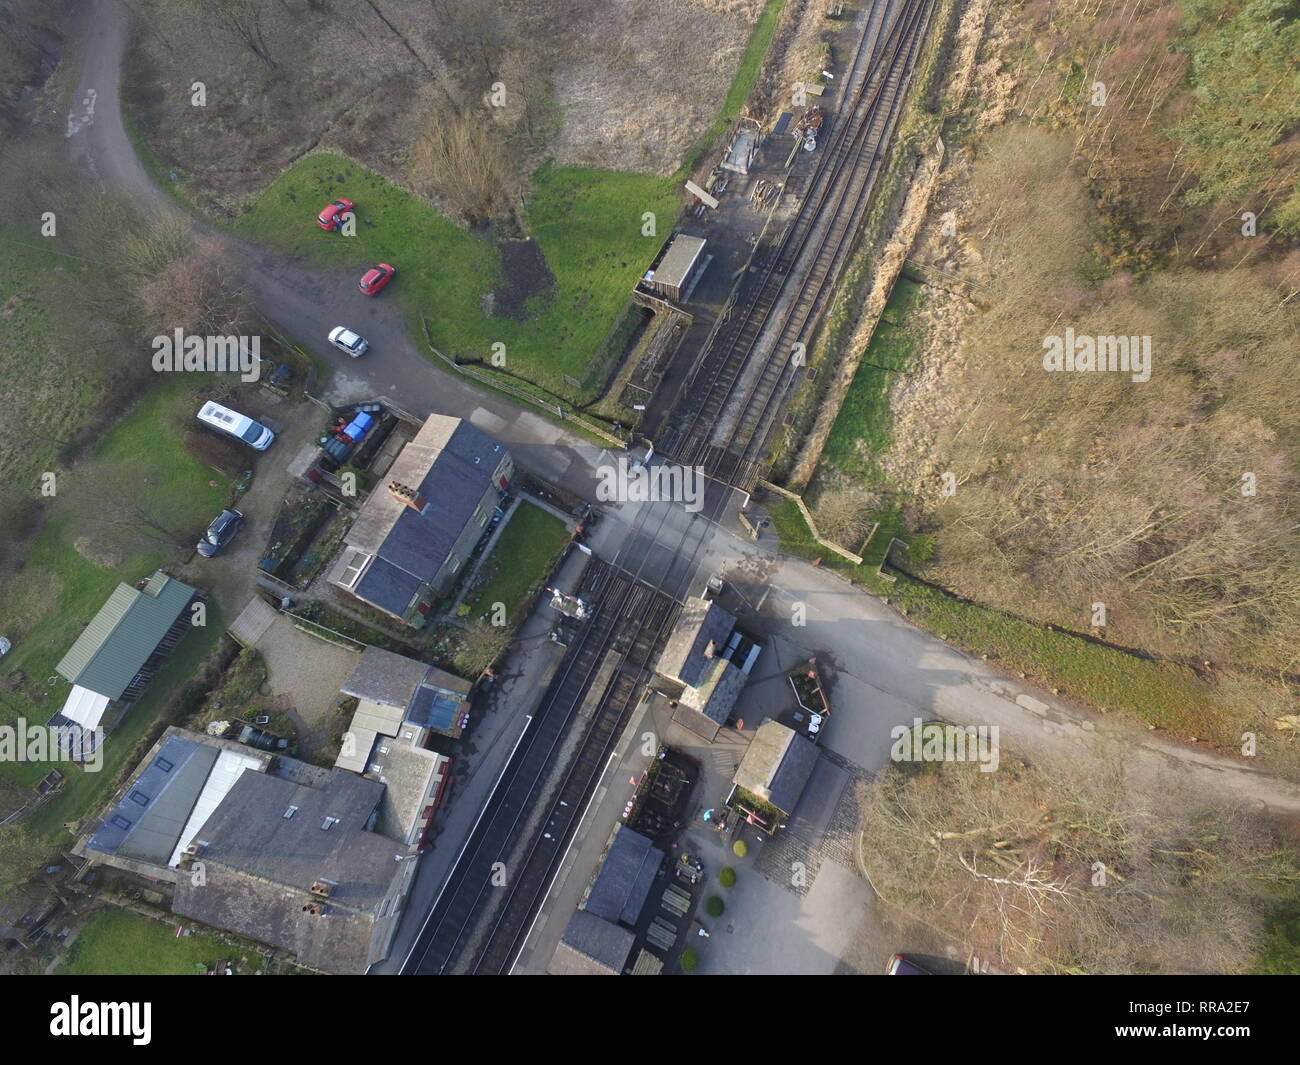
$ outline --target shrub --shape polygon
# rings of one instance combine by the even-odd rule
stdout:
[[[711,896],[705,902],[704,907],[706,914],[713,918],[721,917],[725,910],[725,903],[719,896]]]
[[[742,858],[746,856],[748,848],[746,843],[742,840],[736,840],[733,844],[732,849],[734,854],[738,857]]]
[[[724,888],[730,888],[734,886],[737,880],[737,875],[735,870],[730,867],[723,867],[719,874],[719,881]]]
[[[692,972],[699,968],[699,957],[696,950],[688,948],[683,951],[680,956],[679,963],[680,967],[683,972]]]

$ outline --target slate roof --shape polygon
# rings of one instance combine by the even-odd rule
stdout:
[[[352,673],[341,689],[343,693],[374,703],[404,710],[410,703],[415,690],[429,672],[430,666],[414,659],[370,645],[365,649]]]
[[[696,597],[687,600],[659,659],[656,672],[692,687],[698,686],[706,674],[712,660],[704,654],[710,641],[715,644],[716,653],[720,655],[736,624],[735,617],[712,601]]]
[[[358,597],[396,615],[402,616],[421,588],[422,578],[406,571],[382,558],[375,558],[353,590]]]
[[[332,972],[362,972],[371,959],[380,907],[405,863],[394,861],[403,844],[366,828],[379,807],[385,785],[351,773],[315,767],[316,773],[245,772],[194,837],[205,842],[199,859],[204,863],[206,883],[196,887],[188,876],[178,879],[173,912],[293,951],[304,965]],[[334,882],[323,916],[305,911],[312,884],[321,879]],[[322,826],[327,817],[338,819],[326,830]],[[283,816],[292,805],[298,807],[291,817]]]
[[[91,837],[87,848],[103,853],[117,854],[160,865],[166,864],[220,752],[219,748],[174,735],[166,738],[154,755],[124,790],[119,801]]]
[[[633,933],[583,910],[577,910],[571,919],[548,968],[553,975],[620,975],[632,948],[635,937]]]
[[[120,697],[197,593],[195,589],[166,575],[160,570],[151,575],[142,591],[123,583],[118,586],[56,667],[57,672],[73,683],[112,699]]]
[[[792,813],[817,763],[819,752],[811,741],[776,721],[769,720],[760,725],[733,778],[733,783],[770,803],[787,815]]]
[[[383,479],[363,505],[346,538],[347,544],[376,557],[353,590],[358,596],[395,613],[403,613],[421,584],[433,581],[492,481],[492,476],[506,453],[505,446],[464,420],[431,414],[414,438],[406,444]],[[393,496],[386,486],[393,481],[420,491],[427,503],[419,513]]]
[[[619,824],[583,907],[586,911],[606,920],[634,925],[640,915],[664,858],[664,852],[654,847],[650,838]]]
[[[740,669],[727,659],[717,658],[704,661],[704,668],[697,687],[685,687],[680,697],[682,704],[701,713],[718,725],[725,725],[748,678]]]
[[[322,876],[338,883],[330,902],[364,910],[380,902],[392,877],[376,877],[376,860],[383,858],[382,872],[389,873],[398,849],[395,842],[365,828],[379,805],[384,785],[349,772],[334,770],[325,788],[314,787],[269,773],[244,773],[211,817],[199,829],[196,836],[208,844],[201,857],[207,864],[215,863],[266,880],[305,891]],[[326,817],[338,819],[329,829],[322,829]],[[298,808],[292,817],[283,816],[291,805]]]

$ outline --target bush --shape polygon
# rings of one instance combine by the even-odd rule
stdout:
[[[721,917],[725,910],[725,903],[719,896],[711,896],[705,902],[704,907],[706,914],[713,918]]]
[[[724,867],[719,874],[719,880],[721,885],[725,888],[730,888],[734,886],[737,880],[737,875],[735,870],[730,867]]]
[[[692,972],[699,968],[699,958],[698,953],[694,949],[688,948],[683,951],[680,956],[679,963],[680,967],[683,972]]]
[[[742,858],[746,856],[748,848],[746,843],[742,840],[736,840],[733,844],[732,849],[734,854],[738,857]]]

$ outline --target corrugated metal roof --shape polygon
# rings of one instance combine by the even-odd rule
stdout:
[[[139,591],[124,583],[120,584],[56,667],[57,672],[73,683],[112,699],[119,698],[197,592],[191,587],[158,571],[149,578],[145,591]]]

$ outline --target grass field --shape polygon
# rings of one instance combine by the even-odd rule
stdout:
[[[69,686],[54,673],[57,663],[120,581],[134,582],[165,562],[166,548],[142,543],[112,565],[101,565],[76,550],[81,527],[75,498],[57,498],[58,506],[26,553],[24,569],[5,579],[0,624],[13,641],[14,649],[5,658],[0,680],[9,680],[21,670],[27,684],[15,691],[0,683],[0,724],[10,724],[19,717],[42,724],[60,707]],[[148,495],[175,526],[200,528],[227,499],[230,483],[192,458],[175,437],[173,423],[175,408],[192,406],[193,381],[176,378],[158,386],[106,435],[97,450],[85,460],[90,469],[110,469]],[[101,797],[136,740],[144,736],[163,702],[193,671],[214,644],[222,626],[214,604],[209,604],[207,628],[190,632],[105,747],[105,765],[100,773],[86,773],[61,763],[70,780],[62,793],[39,811],[28,828],[39,834],[84,815]],[[49,770],[44,763],[8,762],[0,764],[0,774],[29,787]]]
[[[196,934],[177,938],[175,932],[179,923],[156,921],[127,910],[107,908],[95,915],[78,936],[57,974],[79,976],[190,975],[201,974],[209,967],[232,959],[235,948],[211,936]]]
[[[469,618],[476,619],[491,611],[493,603],[505,603],[507,624],[513,626],[521,620],[520,614],[527,600],[540,584],[568,542],[570,534],[562,520],[530,503],[522,502],[511,517],[479,574],[479,583],[465,600]]]
[[[32,232],[15,233],[0,229],[6,252],[0,259],[0,377],[4,382],[6,410],[15,412],[18,422],[0,440],[0,482],[13,491],[34,489],[39,472],[54,469],[61,441],[70,440],[85,424],[98,398],[103,375],[98,360],[85,358],[60,322],[61,304],[77,289],[79,277],[91,267],[78,259],[53,253],[50,245],[35,244]]]
[[[359,276],[365,266],[381,260],[395,265],[399,275],[384,297],[400,300],[411,316],[413,340],[424,346],[418,315],[427,317],[433,342],[440,351],[460,361],[491,360],[494,342],[505,344],[506,370],[572,399],[580,395],[564,375],[580,380],[626,308],[633,285],[670,232],[678,207],[672,181],[631,173],[544,167],[536,173],[528,217],[529,235],[536,240],[556,281],[551,299],[534,298],[527,321],[485,314],[482,299],[502,280],[500,251],[490,240],[457,227],[434,208],[349,159],[333,154],[314,154],[299,161],[254,198],[236,224],[241,234],[316,262],[344,267]],[[341,195],[357,203],[357,235],[350,238],[318,229],[313,217],[326,203]],[[656,215],[657,236],[642,236],[642,215],[647,211]]]
[[[884,451],[890,443],[890,420],[889,395],[898,373],[908,367],[916,341],[908,327],[908,317],[922,297],[923,286],[901,277],[897,282],[861,362],[822,452],[822,461],[861,482],[871,485],[880,479],[872,456]]]

